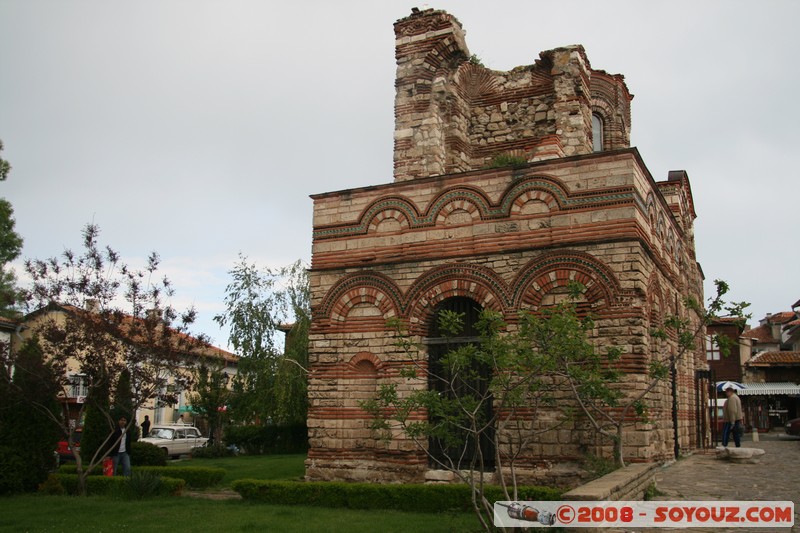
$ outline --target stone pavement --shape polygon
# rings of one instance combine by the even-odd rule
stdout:
[[[650,528],[634,530],[638,532],[661,533],[669,531],[721,533],[725,532],[740,533],[747,531],[766,532],[800,532],[800,439],[776,433],[760,435],[760,442],[753,442],[750,434],[743,436],[742,447],[763,448],[766,453],[758,464],[739,464],[716,459],[714,450],[699,452],[663,467],[656,475],[657,488],[660,493],[654,500],[758,500],[791,501],[795,502],[795,519],[793,528]],[[635,531],[622,529],[613,531]]]

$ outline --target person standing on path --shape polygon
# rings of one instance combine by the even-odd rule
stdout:
[[[736,393],[734,388],[729,386],[725,391],[727,398],[723,407],[723,420],[724,422],[722,434],[722,446],[727,447],[732,432],[734,443],[737,448],[741,446],[741,436],[743,432],[743,413],[740,399]]]

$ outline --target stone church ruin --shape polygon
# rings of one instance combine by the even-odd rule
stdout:
[[[537,310],[558,298],[572,279],[585,286],[584,303],[596,317],[596,345],[621,347],[626,389],[633,391],[645,388],[650,357],[674,348],[674,342],[650,337],[667,314],[688,314],[680,302],[689,294],[702,302],[702,274],[695,258],[693,223],[696,216],[688,177],[684,171],[671,171],[664,182],[655,180],[630,142],[632,96],[622,76],[593,69],[582,46],[569,46],[541,52],[534,64],[503,72],[491,70],[472,60],[459,20],[441,10],[417,10],[395,23],[397,75],[396,80],[393,183],[314,195],[313,248],[310,276],[313,314],[310,339],[308,479],[423,482],[431,471],[426,455],[409,440],[378,441],[370,432],[368,416],[358,402],[373,397],[382,383],[403,381],[398,372],[410,362],[397,347],[386,320],[395,317],[404,321],[421,342],[433,334],[434,309],[470,303],[475,309],[496,309],[511,320],[520,309]],[[633,421],[625,435],[624,454],[628,462],[650,462],[672,457],[676,445],[687,450],[701,445],[696,372],[706,366],[702,350],[683,357],[673,378],[663,383],[648,397],[649,420]],[[522,463],[531,480],[565,463],[576,462],[586,450],[608,455],[611,447],[588,442],[580,431],[556,431],[544,434]],[[511,157],[514,165],[495,169],[491,163],[499,156]]]

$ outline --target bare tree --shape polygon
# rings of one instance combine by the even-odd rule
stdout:
[[[81,376],[91,399],[93,391],[114,390],[123,371],[130,373],[131,407],[133,412],[147,402],[156,400],[165,404],[175,404],[179,392],[190,385],[191,373],[187,369],[196,355],[208,346],[204,337],[189,336],[188,329],[197,316],[193,308],[181,314],[169,304],[174,292],[168,279],[158,277],[159,255],[152,253],[144,269],[132,269],[122,262],[118,253],[111,248],[99,246],[99,228],[91,223],[83,231],[83,250],[79,255],[67,249],[60,257],[44,260],[30,260],[25,263],[26,270],[33,280],[28,303],[33,310],[26,318],[28,333],[38,335],[45,355],[56,370],[63,391],[60,396],[65,399],[71,396],[69,391],[74,385],[73,375]],[[70,441],[76,460],[81,492],[85,492],[85,480],[88,473],[100,463],[113,445],[110,430],[104,442],[90,457],[84,457]],[[35,408],[44,410],[67,438],[73,438],[67,414],[48,409],[35,398],[26,398]],[[98,405],[109,421],[109,427],[113,427],[109,406]],[[83,403],[76,414],[79,420],[85,407]],[[134,424],[136,420],[128,420],[128,428]]]

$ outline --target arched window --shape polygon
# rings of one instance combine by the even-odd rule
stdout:
[[[592,116],[592,131],[593,151],[598,152],[603,151],[604,124],[601,116],[595,113]]]
[[[457,426],[470,426],[470,420],[456,407],[457,403],[448,401],[460,397],[462,406],[480,402],[481,406],[477,420],[478,426],[485,427],[485,423],[493,417],[493,401],[489,388],[491,373],[490,366],[473,359],[463,358],[463,351],[456,357],[452,356],[456,351],[476,345],[480,339],[476,325],[480,317],[481,307],[476,301],[466,297],[451,297],[438,304],[428,329],[428,337],[424,340],[428,346],[429,390],[437,392],[442,401],[439,413],[434,406],[429,413],[429,422],[449,438],[447,443],[444,438],[429,438],[430,464],[431,468],[441,468],[439,462],[459,468],[469,468],[474,458],[481,457],[484,471],[493,471],[495,464],[494,436],[492,427],[480,432],[476,440],[474,432],[458,430]],[[454,336],[442,330],[439,321],[442,311],[453,311],[462,317],[463,328]]]

